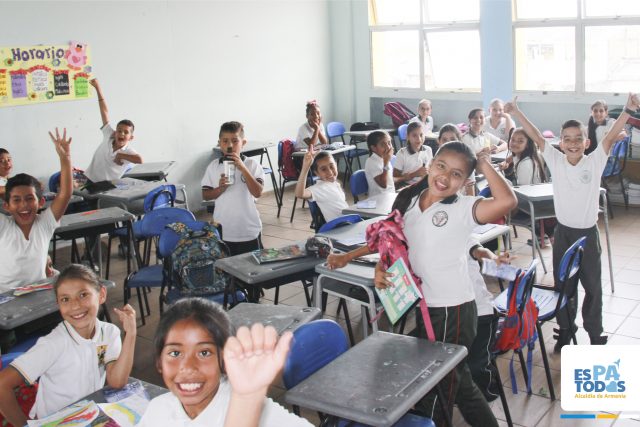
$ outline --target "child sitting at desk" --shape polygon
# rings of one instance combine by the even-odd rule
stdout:
[[[421,124],[425,135],[432,133],[434,128],[434,121],[431,116],[432,110],[432,106],[431,101],[426,99],[422,99],[418,105],[418,115],[411,119],[408,123],[416,122]]]
[[[428,173],[428,166],[433,156],[432,149],[424,144],[424,133],[422,125],[417,122],[412,122],[408,124],[407,134],[408,144],[398,151],[396,160],[393,171],[394,180],[396,186],[402,186],[414,183],[418,181]]]
[[[368,196],[371,197],[386,192],[395,192],[391,161],[393,154],[393,149],[390,136],[386,131],[378,130],[368,135],[367,140],[367,145],[371,154],[367,160],[364,168],[368,186]]]
[[[202,186],[202,195],[204,200],[216,200],[216,206],[212,217],[222,228],[222,239],[227,245],[232,255],[245,253],[262,247],[260,236],[262,228],[260,217],[256,204],[256,199],[260,197],[263,191],[264,171],[260,164],[251,157],[246,157],[241,154],[242,149],[247,142],[245,138],[243,125],[236,121],[222,123],[219,134],[219,145],[221,150],[225,155],[219,159],[214,159],[207,168],[201,182]],[[227,176],[225,172],[226,163],[233,161],[233,175]]]
[[[513,120],[511,119],[510,115],[504,112],[504,104],[502,100],[497,97],[490,102],[489,109],[490,114],[489,119],[485,123],[483,128],[485,132],[492,134],[501,140],[507,141],[510,133],[514,126]]]
[[[110,126],[109,119],[108,110],[105,99],[97,79],[93,79],[89,82],[95,89],[97,93],[102,123],[101,130],[103,134],[103,140],[94,153],[91,163],[85,172],[85,176],[93,182],[97,182],[118,179],[122,177],[131,163],[139,164],[143,162],[142,157],[129,144],[133,140],[134,124],[129,120],[125,119],[118,122],[115,130]]]
[[[233,337],[234,330],[229,317],[220,305],[201,298],[187,298],[179,301],[170,307],[161,318],[154,339],[156,366],[170,392],[155,398],[151,401],[138,427],[174,426],[249,427],[311,426],[309,422],[292,414],[270,399],[265,398],[269,386],[284,365],[292,337],[291,332],[286,332],[278,339],[277,332],[273,327],[254,324],[251,330],[242,326]]]
[[[315,100],[313,100],[306,103],[306,115],[307,121],[299,128],[296,139],[295,149],[298,150],[306,149],[310,146],[317,145],[324,145],[328,144],[319,105]]]
[[[469,146],[476,154],[483,150],[492,153],[499,151],[503,151],[507,149],[507,142],[484,130],[485,122],[485,114],[484,110],[480,108],[472,109],[468,115],[469,123],[469,128],[468,133],[464,134],[461,141]]]
[[[12,167],[12,159],[10,154],[5,148],[0,148],[0,198],[4,198],[5,192],[5,187],[11,173]]]
[[[588,121],[587,131],[590,142],[589,147],[585,150],[585,154],[587,155],[594,151],[598,145],[598,144],[602,142],[605,136],[610,130],[616,120],[609,117],[608,112],[608,106],[605,100],[601,99],[595,101],[591,106],[591,114]],[[619,134],[617,140],[624,139],[627,135],[623,129]]]
[[[72,191],[70,138],[67,139],[65,128],[62,138],[56,128],[55,136],[49,132],[60,161],[61,175],[59,192],[49,208],[38,214],[45,203],[40,182],[35,178],[26,174],[17,174],[7,181],[4,203],[4,208],[11,216],[0,215],[0,292],[5,292],[16,286],[32,283],[46,277],[45,270],[49,244],[60,219],[66,210]]]
[[[301,171],[296,185],[295,192],[296,197],[303,199],[311,199],[316,202],[326,222],[328,222],[342,215],[342,210],[347,208],[346,198],[344,192],[340,183],[337,179],[338,175],[336,163],[331,153],[324,151],[317,153],[314,150],[313,146],[309,146],[309,151],[305,154]],[[305,189],[309,169],[320,178],[315,184]]]
[[[106,301],[106,289],[102,287],[97,276],[91,269],[83,265],[71,264],[60,275],[54,285],[57,303],[63,320],[50,334],[39,339],[33,347],[0,372],[0,411],[9,422],[15,426],[26,425],[26,419],[14,397],[14,388],[25,382],[29,385],[39,382],[36,400],[29,414],[32,419],[45,417],[102,388],[106,383],[111,387],[120,388],[126,385],[132,368],[136,334],[136,313],[129,304],[120,309],[114,309],[126,333],[122,343],[119,330],[115,325],[97,320],[99,308]]]

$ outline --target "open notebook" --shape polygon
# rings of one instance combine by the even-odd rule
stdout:
[[[258,264],[281,261],[305,257],[306,253],[304,245],[293,244],[291,245],[279,248],[269,248],[260,250],[256,250],[251,253]]]

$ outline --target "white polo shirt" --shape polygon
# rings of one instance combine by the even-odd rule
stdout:
[[[195,419],[191,419],[185,412],[182,405],[177,397],[170,392],[157,397],[151,401],[137,427],[159,427],[163,426],[180,427],[223,427],[224,425],[231,397],[231,387],[227,381],[221,380],[216,394],[208,405]],[[259,423],[260,427],[306,427],[313,426],[307,420],[290,413],[284,408],[266,397]]]
[[[582,157],[577,165],[573,166],[568,162],[565,154],[554,148],[550,143],[545,143],[544,158],[553,178],[552,183],[554,196],[553,200],[557,220],[562,224],[568,227],[580,229],[592,228],[597,222],[598,216],[600,183],[602,173],[606,165],[608,157],[600,143],[592,153]]]
[[[7,181],[8,179],[8,177],[4,177],[0,176],[0,186],[6,186]]]
[[[304,141],[305,137],[310,139],[313,135],[314,131],[311,127],[307,121],[302,125],[300,127],[297,134],[296,141],[294,148],[297,150],[303,149],[307,149],[308,145]],[[324,125],[320,124],[320,134],[326,135]],[[321,144],[319,137],[316,145]]]
[[[430,116],[427,117],[427,121],[423,122],[420,117],[421,116],[416,116],[409,120],[409,123],[414,122],[418,122],[422,124],[423,132],[426,134],[424,135],[429,134],[433,132],[434,122],[433,118]]]
[[[129,154],[139,154],[128,144],[115,151],[113,150],[114,130],[108,122],[101,129],[103,136],[103,140],[97,148],[90,164],[84,173],[92,182],[98,182],[108,180],[120,179],[127,169],[128,162],[124,161],[121,166],[114,162],[115,158],[118,153]]]
[[[422,279],[422,289],[429,307],[439,307],[456,306],[475,299],[475,295],[468,267],[469,249],[469,240],[476,223],[473,213],[475,204],[483,197],[457,196],[452,203],[440,202],[434,204],[421,213],[417,196],[404,216],[404,233],[407,239],[409,260],[415,274]]]
[[[607,118],[605,124],[600,126],[597,126],[595,130],[597,141],[597,143],[601,143],[604,138],[608,133],[612,127],[615,122],[615,120],[611,118]]]
[[[328,222],[343,215],[342,210],[347,208],[348,206],[344,192],[341,185],[338,181],[330,182],[318,180],[315,184],[307,188],[312,194],[312,200],[317,203],[326,221]]]
[[[69,323],[63,321],[45,337],[40,338],[34,346],[23,355],[14,360],[11,364],[23,377],[28,385],[40,380],[35,403],[30,412],[30,417],[43,418],[88,395],[104,387],[106,379],[106,365],[118,359],[121,349],[120,330],[114,325],[96,320],[96,332],[91,339],[82,338]]]
[[[494,298],[492,293],[488,290],[484,279],[482,275],[479,262],[471,257],[469,253],[467,257],[469,274],[472,282],[475,296],[475,300],[477,308],[477,316],[483,316],[493,314],[493,300]],[[472,238],[469,243],[469,249],[480,242]]]
[[[374,177],[379,176],[384,170],[384,159],[375,153],[372,153],[370,157],[366,161],[364,170],[368,185],[368,196],[370,197],[387,192],[391,193],[395,192],[395,188],[393,178],[393,173],[391,165],[389,163],[389,169],[387,172],[387,186],[383,188],[376,183]]]
[[[500,142],[500,138],[499,138],[492,134],[487,132],[482,132],[475,136],[470,133],[467,133],[462,136],[462,142],[469,146],[472,149],[474,153],[477,153],[483,149],[491,146],[492,144],[497,146]]]
[[[531,157],[527,157],[521,160],[514,156],[514,170],[515,172],[517,185],[521,185],[538,184],[542,182],[542,180],[538,166]]]
[[[433,157],[433,154],[431,148],[425,145],[421,145],[421,150],[412,154],[411,154],[406,146],[397,152],[394,168],[400,171],[402,174],[411,173],[424,166],[428,166]],[[421,177],[417,177],[413,179],[416,181]]]
[[[256,204],[256,200],[249,191],[244,177],[237,167],[235,173],[235,182],[228,187],[217,199],[213,216],[214,220],[222,225],[223,240],[231,242],[243,242],[252,240],[257,238],[261,232],[262,226],[259,213]],[[221,176],[224,172],[224,164],[216,158],[206,169],[201,185],[213,188],[218,188]],[[253,177],[264,183],[264,171],[261,165],[251,157],[246,157],[243,162]]]
[[[497,127],[492,127],[490,120],[490,118],[487,118],[485,124],[483,128],[484,132],[491,134],[502,140],[506,141],[508,137],[506,126],[506,118],[501,117]]]
[[[14,287],[31,283],[46,277],[45,270],[49,244],[55,230],[60,223],[56,221],[50,207],[36,217],[29,234],[29,239],[25,239],[24,235],[11,216],[0,215],[0,293],[8,291]]]

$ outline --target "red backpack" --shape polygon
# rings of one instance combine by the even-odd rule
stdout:
[[[400,102],[388,102],[384,104],[384,114],[391,117],[394,126],[398,127],[405,123],[412,118],[417,115],[412,111],[405,105]]]
[[[279,153],[278,164],[281,174],[284,179],[291,180],[297,180],[299,173],[293,161],[294,146],[295,144],[293,140],[285,139],[279,142]]]
[[[517,394],[517,386],[513,364],[515,352],[528,348],[527,361],[527,392],[531,394],[532,359],[532,355],[538,335],[537,331],[538,309],[529,292],[525,294],[528,279],[533,281],[533,271],[536,266],[534,261],[527,272],[520,270],[513,284],[509,286],[507,293],[508,310],[506,316],[502,320],[499,327],[499,335],[495,344],[495,351],[502,353],[510,350],[514,350],[510,364],[510,372],[513,392]],[[524,298],[526,298],[524,309],[520,310]]]
[[[34,404],[37,393],[38,388],[38,384],[37,382],[31,386],[29,386],[24,383],[14,389],[15,396],[18,403],[22,411],[27,418],[29,418],[29,413],[31,409]],[[12,426],[0,413],[0,426],[5,427],[12,427]],[[2,360],[0,358],[0,371],[3,367],[2,364]]]

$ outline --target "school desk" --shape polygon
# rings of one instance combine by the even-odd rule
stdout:
[[[241,326],[247,326],[249,327],[255,323],[260,323],[266,326],[269,325],[273,326],[280,335],[287,331],[293,331],[302,325],[322,317],[321,309],[313,307],[304,307],[280,305],[245,303],[239,303],[227,312],[235,329]]]
[[[250,252],[217,260],[215,266],[233,277],[232,291],[236,280],[242,283],[249,293],[249,301],[258,303],[261,288],[269,289],[276,286],[276,305],[278,300],[279,286],[301,280],[311,280],[315,275],[315,266],[325,259],[308,256],[296,259],[258,264]],[[305,241],[296,243],[304,245]]]
[[[379,216],[386,216],[391,212],[391,208],[397,196],[397,193],[385,192],[350,205],[346,208],[342,210],[342,214],[355,214],[359,215],[363,218],[371,218]]]
[[[56,302],[54,290],[50,290],[43,290],[15,297],[11,300],[0,305],[0,329],[5,330],[10,330],[46,316],[59,310]],[[108,289],[115,288],[115,282],[104,280],[100,280],[101,284]],[[37,282],[42,284],[54,282],[55,278],[48,278]],[[9,291],[2,294],[3,296],[13,297],[13,291]]]
[[[141,383],[143,387],[148,394],[150,399],[152,399],[168,392],[170,390],[145,381],[137,379],[133,377],[129,377],[128,382],[130,384],[136,382]],[[78,400],[78,401],[87,400],[92,401],[96,403],[107,403],[104,391],[110,387],[106,386],[105,387]]]
[[[346,136],[351,137],[365,139],[372,133],[378,131],[384,131],[390,134],[391,135],[395,135],[397,131],[395,128],[386,128],[384,129],[359,130],[355,131],[345,131],[342,136],[348,137]]]
[[[335,157],[344,157],[346,152],[356,149],[355,145],[346,144],[333,149],[327,147],[331,147],[331,145],[316,148],[316,151],[319,152],[323,151],[331,154]],[[292,157],[296,158],[300,158],[304,157],[307,152],[307,149],[303,149],[298,151],[293,152]],[[345,172],[346,176],[351,176],[352,172],[351,164],[345,159]]]
[[[365,339],[285,393],[285,401],[291,404],[365,424],[385,427],[393,425],[433,388],[463,360],[467,353],[465,346],[440,343],[403,335],[399,335],[378,331]],[[444,401],[442,393],[438,393],[440,402]],[[451,419],[445,409],[445,418]]]
[[[175,161],[165,161],[163,162],[154,162],[137,164],[124,174],[122,178],[131,178],[149,181],[159,181],[163,180],[166,181],[169,171],[175,163]]]

